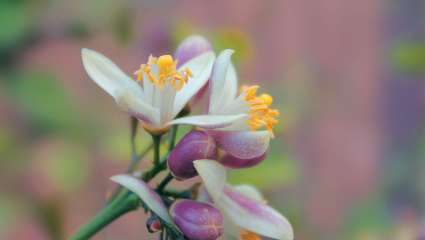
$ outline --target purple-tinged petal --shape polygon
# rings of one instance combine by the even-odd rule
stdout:
[[[258,202],[265,202],[265,199],[263,195],[258,189],[251,185],[243,184],[239,185],[233,186],[233,189],[246,196],[247,197],[252,199]]]
[[[209,41],[205,38],[199,35],[192,35],[183,40],[178,47],[175,53],[175,57],[178,61],[178,66],[180,66],[187,62],[189,60],[200,55],[205,52],[213,50],[212,49],[212,47]]]
[[[182,138],[182,139],[175,147],[171,152],[168,159],[168,167],[175,178],[182,180],[190,178],[197,176],[197,172],[193,165],[193,160],[206,159],[217,159],[217,150],[214,139],[210,136],[204,131],[191,131]]]
[[[262,156],[268,149],[270,137],[270,133],[266,131],[209,131],[216,141],[218,146],[230,154],[237,158],[246,159],[251,159]]]
[[[207,191],[205,187],[203,185],[198,191],[195,199],[196,201],[208,203],[213,203],[213,201]]]
[[[195,201],[193,200],[178,200],[171,206],[170,213],[174,222],[186,237],[192,240],[215,240],[221,236],[223,232],[223,217],[219,210],[209,204]]]
[[[264,236],[276,239],[286,240],[290,240],[294,239],[292,226],[290,224],[287,219],[274,209],[269,206],[265,203],[257,201],[245,195],[229,186],[224,187],[224,193],[219,201],[215,203],[222,211],[226,218],[228,218],[235,224],[244,229],[258,234]]]
[[[173,223],[169,215],[166,207],[157,193],[152,190],[146,183],[130,175],[122,174],[124,175],[118,175],[111,177],[111,180],[121,185],[134,193],[139,196],[144,203],[160,218],[168,223],[173,224]]]
[[[228,154],[224,155],[219,161],[221,164],[229,168],[237,169],[242,168],[248,168],[254,166],[258,164],[264,160],[267,154],[266,151],[265,153],[257,157],[246,159],[238,158],[232,155]]]

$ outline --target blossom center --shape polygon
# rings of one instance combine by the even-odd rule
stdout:
[[[240,232],[240,235],[239,240],[261,240],[261,237],[254,233],[250,231],[244,230]]]
[[[191,76],[192,78],[192,73],[188,67],[183,70],[177,72],[177,60],[174,60],[171,55],[163,55],[157,58],[150,55],[147,64],[141,64],[139,69],[136,72],[138,81],[142,81],[144,76],[155,86],[161,89],[166,85],[170,85],[177,91],[181,90],[186,83]],[[152,71],[155,67],[158,71]]]
[[[269,108],[273,102],[273,98],[268,94],[262,94],[257,97],[257,91],[260,86],[254,85],[255,86],[243,87],[242,91],[244,92],[245,96],[245,100],[248,104],[250,108],[249,114],[249,118],[247,123],[250,128],[254,131],[264,126],[273,136],[273,126],[278,123],[277,116],[279,116],[279,111],[275,109]]]

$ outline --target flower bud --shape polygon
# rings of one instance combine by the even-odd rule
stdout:
[[[175,147],[171,152],[168,159],[168,166],[171,172],[175,178],[181,180],[191,178],[198,175],[193,165],[193,160],[206,159],[213,159],[213,160],[217,158],[217,150],[215,142],[206,132],[202,131],[191,131],[182,138],[182,139]]]
[[[147,228],[150,233],[154,233],[160,231],[162,228],[161,222],[157,216],[152,216],[147,220],[146,225]]]
[[[244,159],[238,158],[229,154],[227,154],[221,158],[219,162],[223,165],[230,168],[248,168],[254,166],[258,164],[264,160],[267,154],[265,153],[257,157],[256,157],[249,159]]]
[[[219,210],[209,204],[205,203],[198,202],[193,200],[178,200],[171,206],[170,213],[174,222],[186,237],[191,240],[213,240],[218,239],[222,235],[223,231],[223,217]]]
[[[194,35],[188,37],[181,42],[177,49],[175,53],[175,57],[178,61],[178,65],[180,66],[182,65],[191,59],[198,56],[203,53],[212,50],[212,47],[209,41],[203,37],[198,35]]]
[[[178,47],[175,53],[175,57],[178,61],[178,68],[182,65],[193,58],[198,56],[208,51],[211,51],[212,49],[211,43],[203,37],[198,35],[192,35],[183,40]],[[206,94],[208,88],[208,84],[205,84],[192,99],[190,103],[195,104]]]

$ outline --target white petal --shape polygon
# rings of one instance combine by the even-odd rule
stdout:
[[[224,190],[224,194],[222,194],[220,200],[214,203],[220,208],[225,216],[229,218],[232,222],[242,228],[258,234],[264,236],[276,239],[286,240],[290,240],[294,239],[292,226],[290,224],[287,219],[274,209],[269,206],[265,203],[256,201],[246,196],[229,186],[225,186]]]
[[[226,96],[227,98],[226,102],[236,98],[237,93],[238,81],[236,70],[233,63],[231,63],[228,69],[226,76],[226,82],[225,87],[227,90],[228,95]]]
[[[214,137],[214,138],[219,146],[228,153],[238,158],[245,159],[250,159],[261,156],[268,149],[270,138],[270,133],[267,131],[218,131],[212,130],[208,132]]]
[[[174,106],[173,117],[177,115],[184,107],[187,103],[207,82],[211,74],[211,73],[215,58],[215,55],[212,51],[208,51],[190,60],[179,68],[179,71],[186,68],[190,69],[193,75],[179,92],[177,92],[175,101]]]
[[[125,175],[118,175],[111,177],[111,180],[119,184],[128,189],[140,197],[143,202],[160,218],[168,223],[173,224],[172,220],[168,213],[166,206],[163,203],[161,199],[147,184],[140,180],[132,176],[123,174]]]
[[[119,69],[113,62],[103,55],[95,51],[88,49],[82,49],[82,59],[83,65],[86,71],[92,80],[99,86],[105,90],[110,95],[115,98],[118,92],[126,91],[130,91],[134,95],[138,97],[143,98],[143,92],[141,87],[134,81]]]
[[[212,113],[221,113],[220,110],[231,102],[235,97],[237,89],[237,79],[235,70],[231,62],[231,56],[234,51],[229,49],[226,49],[220,53],[214,65],[211,80],[211,92],[209,110]]]
[[[222,128],[230,125],[240,119],[245,117],[247,115],[243,114],[238,114],[236,115],[201,115],[185,117],[179,118],[174,120],[169,123],[169,125],[184,124],[188,125],[192,125],[200,127],[207,129],[213,129]]]
[[[132,115],[144,121],[150,122],[154,117],[155,111],[150,105],[144,102],[146,99],[144,95],[143,90],[140,85],[130,78],[124,73],[111,61],[100,53],[87,49],[82,49],[82,56],[83,64],[88,74],[91,78],[96,83],[115,99],[115,100],[124,110],[129,112]]]
[[[220,164],[216,161],[203,159],[204,160],[198,160],[194,161],[194,166],[198,173],[202,179],[206,189],[209,194],[214,202],[216,202],[220,200],[226,181],[226,168]]]
[[[258,202],[265,202],[265,199],[262,193],[255,187],[251,185],[243,184],[241,185],[233,186],[234,190],[235,190],[244,195]]]
[[[126,111],[131,115],[145,122],[150,123],[159,123],[159,112],[158,110],[143,102],[142,99],[135,96],[128,91],[117,91],[116,95],[116,101],[120,108]]]
[[[165,124],[173,119],[173,107],[176,94],[176,92],[174,88],[170,85],[166,85],[163,89],[157,89],[157,93],[160,93],[161,98],[159,99],[160,101],[160,121],[161,125],[165,125]]]
[[[228,102],[228,103],[224,108],[220,108],[219,110],[221,114],[228,114],[233,113],[231,114],[242,113],[249,113],[250,109],[250,107],[248,103],[245,99],[245,94],[241,94],[236,98]]]

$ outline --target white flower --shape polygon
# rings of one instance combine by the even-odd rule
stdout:
[[[237,92],[237,78],[235,70],[230,58],[234,51],[228,49],[220,53],[214,65],[210,87],[210,97],[208,114],[204,115],[184,117],[172,121],[172,124],[189,124],[204,128],[214,137],[220,147],[233,156],[242,159],[252,159],[260,156],[264,154],[268,147],[270,138],[273,137],[272,127],[278,122],[276,118],[280,113],[276,110],[270,108],[273,99],[269,94],[256,95],[258,86],[243,87],[242,92],[238,97]],[[229,123],[230,118],[234,121]]]
[[[294,236],[292,227],[288,220],[277,211],[269,206],[267,204],[260,192],[253,187],[248,185],[236,186],[231,186],[226,183],[226,169],[216,161],[210,160],[198,160],[194,162],[195,167],[202,179],[207,192],[215,206],[220,209],[225,219],[224,228],[225,233],[243,240],[261,239],[258,235],[281,240],[293,240]]]
[[[82,49],[82,58],[84,67],[91,79],[113,97],[119,106],[133,116],[141,120],[144,127],[153,132],[162,132],[168,129],[170,121],[176,117],[178,113],[182,110],[190,99],[206,84],[210,76],[215,58],[215,54],[211,51],[207,51],[187,61],[177,69],[177,62],[171,55],[164,55],[157,58],[151,56],[146,64],[142,64],[136,73],[138,80],[134,80],[118,68],[113,62],[103,55],[92,50],[86,49]]]

